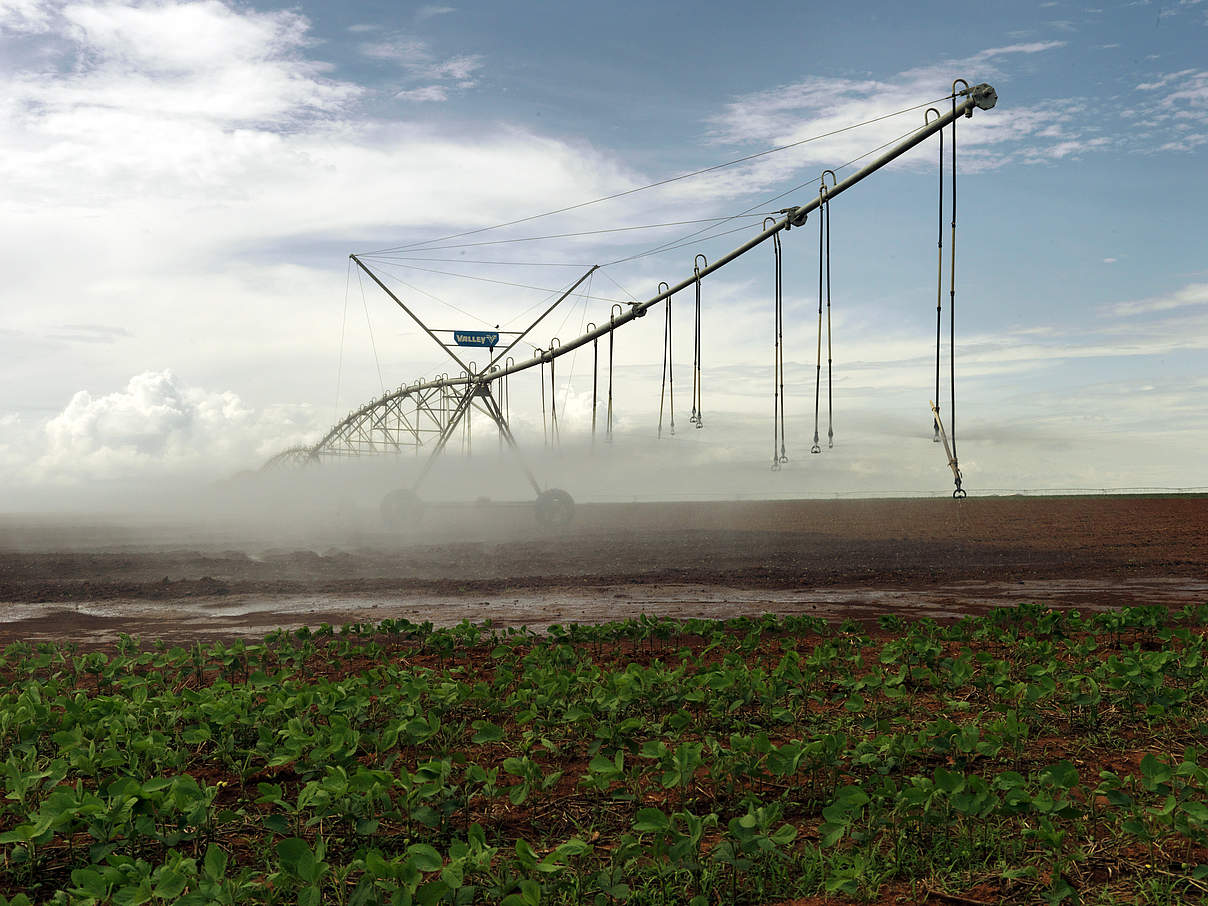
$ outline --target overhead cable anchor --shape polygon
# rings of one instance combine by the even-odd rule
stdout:
[[[996,106],[997,100],[997,93],[991,85],[983,83],[971,87],[962,79],[956,79],[953,84],[955,96],[970,96],[978,109],[989,110]],[[973,114],[973,107],[965,111],[965,118],[971,118]],[[958,82],[962,82],[967,86],[956,92],[955,87]]]
[[[786,215],[787,219],[786,230],[790,229],[795,226],[800,227],[806,223],[807,219],[807,212],[803,206],[795,206],[790,208],[781,209],[778,213]]]

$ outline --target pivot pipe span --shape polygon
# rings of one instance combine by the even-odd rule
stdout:
[[[957,93],[965,98],[952,110],[927,124],[871,162],[827,191],[827,199],[832,200],[943,129],[959,116],[972,117],[974,109],[989,110],[997,104],[997,95],[993,86],[983,83]],[[699,276],[695,273],[645,301],[632,306],[628,311],[595,329],[563,343],[554,350],[547,350],[529,359],[495,371],[484,371],[472,376],[446,379],[443,383],[447,386],[492,380],[525,370],[564,355],[608,333],[621,325],[645,315],[648,310],[676,293],[694,285]],[[820,206],[820,198],[816,197],[806,204],[785,209],[785,216],[745,243],[699,271],[700,280],[718,270],[782,231],[804,224],[808,215]],[[364,267],[356,256],[352,254],[353,261]]]
[[[649,309],[730,263],[780,232],[804,224],[808,215],[821,205],[820,195],[803,205],[784,209],[782,217],[745,243],[679,282],[640,303],[633,303],[630,308],[601,325],[552,349],[544,350],[525,360],[497,365],[495,359],[473,374],[467,366],[463,375],[442,377],[398,389],[360,407],[329,431],[310,449],[312,457],[320,455],[326,445],[339,436],[345,425],[394,399],[433,389],[458,387],[470,385],[485,386],[496,380],[556,359],[608,334],[620,326],[645,315]],[[984,83],[957,92],[956,96],[962,99],[955,108],[927,123],[853,174],[827,190],[827,200],[832,200],[943,129],[959,117],[971,117],[976,109],[989,110],[996,106],[997,96],[994,87]],[[349,257],[436,341],[430,330],[377,277],[355,254]],[[566,297],[594,271],[594,267],[561,296]],[[454,354],[454,361],[463,364]]]

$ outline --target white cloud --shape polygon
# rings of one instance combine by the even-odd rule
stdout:
[[[1183,69],[1137,84],[1136,91],[1147,94],[1145,108],[1124,111],[1123,115],[1139,120],[1139,125],[1145,130],[1137,134],[1136,139],[1148,152],[1192,152],[1208,142],[1208,70]],[[1171,137],[1171,131],[1182,134]]]
[[[139,374],[131,378],[124,390],[93,396],[87,389],[76,392],[63,410],[45,423],[41,448],[32,451],[36,457],[26,471],[29,479],[35,483],[70,484],[91,480],[124,480],[160,474],[198,474],[217,477],[264,456],[282,442],[315,431],[314,413],[303,407],[256,412],[231,391],[214,391],[187,385],[169,370]]]
[[[455,7],[445,5],[429,4],[420,7],[416,12],[415,16],[417,21],[423,21],[438,16],[450,14],[456,11]]]
[[[360,52],[369,58],[397,62],[401,65],[422,61],[425,65],[430,61],[431,56],[427,43],[415,37],[403,36],[396,36],[391,38],[365,42],[360,45]]]
[[[445,101],[453,90],[463,91],[476,86],[477,74],[484,64],[484,57],[476,54],[461,54],[446,58],[439,58],[427,42],[414,36],[396,34],[379,40],[362,43],[360,49],[362,54],[372,59],[391,62],[399,67],[412,87],[403,88],[394,95],[398,99],[424,102]]]
[[[42,32],[48,29],[52,18],[50,4],[42,0],[0,0],[0,31],[25,32]]]
[[[975,64],[981,61],[988,60],[998,57],[1016,54],[1029,54],[1040,53],[1066,46],[1068,42],[1057,40],[1020,43],[980,51],[971,58],[970,62]]]
[[[445,102],[448,97],[448,91],[445,87],[438,85],[430,85],[418,89],[404,90],[398,92],[394,95],[398,99],[416,102]]]
[[[1208,306],[1208,283],[1193,283],[1185,286],[1171,293],[1162,296],[1120,303],[1108,307],[1107,313],[1119,317],[1124,317],[1198,306]]]
[[[712,121],[714,140],[727,143],[785,145],[815,136],[827,136],[786,152],[716,176],[709,190],[718,191],[729,185],[749,190],[753,179],[769,182],[784,175],[786,170],[809,164],[834,167],[922,126],[923,110],[916,110],[834,136],[828,133],[917,105],[920,98],[941,96],[950,90],[950,72],[968,72],[972,81],[993,80],[1003,75],[1005,61],[1054,51],[1066,46],[1063,41],[1037,41],[990,48],[964,58],[911,69],[885,80],[814,76],[769,90],[744,95],[727,104]],[[1089,135],[1071,125],[1069,115],[1080,108],[1078,101],[1057,99],[1003,116],[987,116],[961,138],[966,167],[977,170],[1015,160],[1029,163],[1059,159],[1111,143],[1106,137]],[[1056,135],[1052,124],[1059,119],[1066,123]],[[944,99],[933,102],[942,111],[949,102]]]

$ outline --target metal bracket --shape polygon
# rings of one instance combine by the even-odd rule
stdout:
[[[994,88],[987,83],[983,83],[963,90],[958,93],[971,97],[978,109],[987,110],[994,108],[996,105],[998,97]],[[971,114],[971,110],[967,113]]]

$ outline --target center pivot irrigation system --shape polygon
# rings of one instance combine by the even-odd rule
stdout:
[[[701,281],[770,239],[775,253],[775,341],[773,470],[788,460],[784,443],[783,335],[780,234],[804,225],[810,212],[820,211],[818,338],[813,454],[821,451],[818,423],[822,360],[823,300],[826,296],[828,391],[830,397],[829,205],[833,199],[932,136],[939,135],[940,187],[937,290],[935,397],[931,402],[934,441],[942,445],[955,482],[954,499],[965,497],[956,451],[954,345],[956,202],[956,124],[959,119],[996,106],[997,94],[988,83],[971,86],[960,78],[952,86],[950,110],[926,109],[924,124],[841,182],[830,169],[822,174],[817,198],[779,211],[779,216],[765,219],[760,233],[710,264],[697,254],[692,275],[673,285],[661,282],[658,293],[645,301],[612,306],[608,321],[564,342],[552,340],[548,348],[535,347],[534,356],[517,362],[509,353],[600,267],[594,264],[522,331],[444,330],[430,327],[356,254],[348,256],[460,369],[456,376],[446,373],[397,388],[353,411],[313,445],[290,448],[271,458],[264,467],[318,462],[326,458],[416,451],[431,444],[425,463],[410,488],[392,490],[381,503],[385,522],[397,528],[415,523],[424,507],[417,491],[459,427],[468,434],[468,413],[477,409],[497,427],[500,440],[512,450],[536,495],[535,505],[538,522],[551,526],[565,525],[573,518],[574,500],[564,489],[542,487],[522,457],[509,423],[508,377],[528,369],[549,366],[551,387],[557,359],[603,337],[610,340],[606,432],[612,432],[612,342],[617,329],[646,315],[654,306],[668,301],[665,311],[663,389],[670,374],[671,296],[692,286],[696,294],[695,346],[691,421],[698,429],[705,423],[700,402],[700,319]],[[949,255],[950,386],[948,431],[944,426],[940,411],[943,279],[944,129],[951,127],[951,211]],[[457,350],[477,347],[488,351],[486,364],[463,359]],[[596,429],[597,374],[593,384],[592,432]],[[551,430],[557,432],[556,407],[550,408]],[[663,434],[663,399],[660,395],[659,436]],[[670,433],[674,433],[674,407],[672,403]]]

